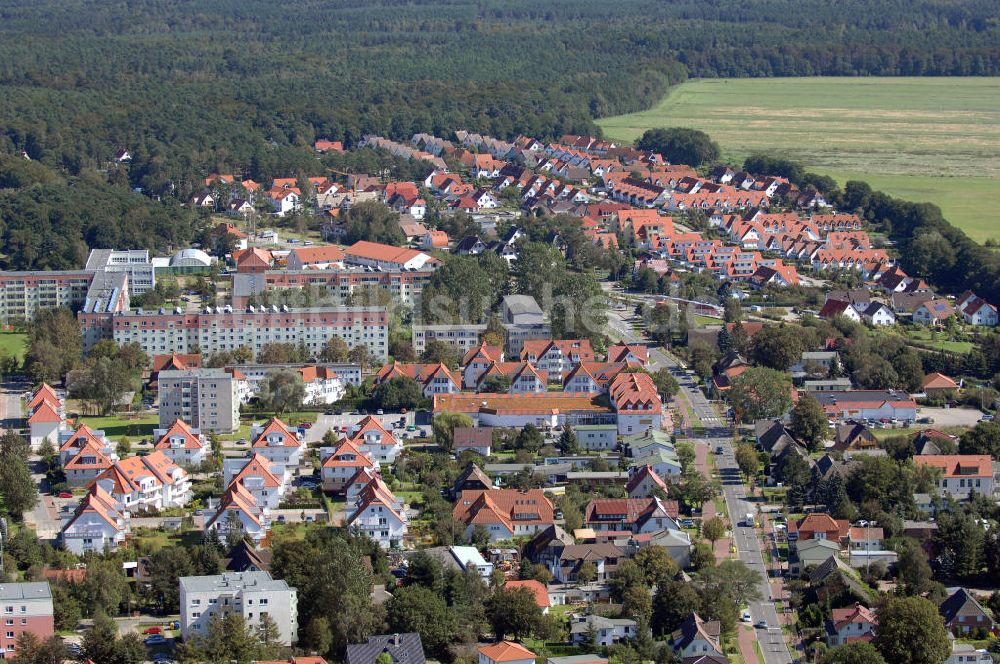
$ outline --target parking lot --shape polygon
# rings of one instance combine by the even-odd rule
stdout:
[[[410,412],[405,414],[396,413],[372,416],[380,421],[385,428],[391,431],[399,438],[404,440],[431,436],[431,427],[427,425],[416,427],[414,423],[414,414]],[[342,433],[341,429],[348,429],[366,417],[359,414],[343,413],[339,415],[332,415],[320,414],[315,424],[305,432],[304,438],[307,443],[315,443],[321,441],[327,430],[335,429]],[[399,429],[398,424],[402,420],[404,425]],[[414,426],[413,430],[409,430],[409,426]]]

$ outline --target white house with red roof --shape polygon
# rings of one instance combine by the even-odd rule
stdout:
[[[872,641],[877,624],[877,617],[872,610],[859,603],[850,606],[832,609],[831,618],[826,621],[825,625],[827,645],[831,647],[842,646],[855,641]]]
[[[27,421],[29,432],[29,440],[32,450],[37,450],[44,440],[48,440],[54,445],[58,444],[59,433],[64,427],[64,406],[61,400],[50,386],[43,383],[33,395],[27,406],[29,414]]]
[[[459,379],[452,370],[442,363],[422,364],[393,362],[382,367],[376,375],[374,384],[377,386],[396,377],[405,377],[416,381],[421,385],[424,396],[430,397],[436,394],[451,394],[461,392],[461,387]]]
[[[396,458],[403,450],[403,446],[383,425],[380,420],[372,416],[366,416],[353,427],[352,432],[348,439],[364,454],[370,459],[376,463],[392,465]]]
[[[258,505],[271,509],[277,508],[288,485],[287,479],[283,473],[284,467],[279,464],[273,464],[261,454],[257,453],[248,458],[236,459],[226,459],[223,465],[224,484],[227,488],[235,484],[239,484],[253,496]]]
[[[650,374],[620,373],[612,381],[609,387],[609,395],[617,416],[619,435],[629,435],[638,434],[650,429],[661,429],[663,405]]]
[[[535,664],[536,654],[519,644],[509,641],[503,641],[493,644],[479,647],[479,664]]]
[[[306,445],[290,427],[276,417],[271,419],[263,426],[256,424],[251,428],[252,449],[254,453],[260,453],[272,463],[283,465],[287,474],[300,464]]]
[[[649,351],[647,346],[643,344],[616,344],[608,347],[607,360],[610,363],[618,363],[637,364],[640,366],[645,366],[649,358]]]
[[[463,386],[467,389],[474,389],[479,381],[480,376],[495,362],[502,362],[504,358],[503,347],[490,346],[484,342],[477,347],[469,350],[463,358]]]
[[[198,429],[192,428],[181,419],[177,419],[168,429],[160,429],[154,430],[153,435],[157,440],[153,448],[161,451],[177,464],[185,466],[198,466],[205,460],[208,454],[208,446],[207,442]]]
[[[437,265],[440,261],[425,253],[420,251],[367,241],[359,241],[345,249],[345,262],[352,264],[393,270],[404,269],[419,269],[427,266],[432,267]]]
[[[986,326],[993,327],[999,323],[997,307],[991,304],[982,298],[969,291],[961,295],[956,302],[956,307],[968,325]]]
[[[241,483],[233,483],[227,490],[220,501],[219,509],[205,520],[205,531],[214,530],[224,539],[229,533],[230,529],[239,528],[240,533],[249,537],[255,544],[259,544],[266,537],[271,525],[268,509],[257,502],[253,495]]]
[[[630,471],[630,477],[626,487],[626,492],[629,498],[638,499],[652,498],[657,490],[664,492],[664,495],[668,491],[668,487],[664,481],[651,466],[645,465],[640,467],[633,467]]]
[[[191,487],[188,473],[174,462],[161,451],[157,450],[146,456],[133,456],[116,462],[96,478],[92,484],[100,487],[111,495],[126,511],[145,511],[152,508],[158,510],[187,505],[191,498]]]
[[[569,373],[573,367],[582,362],[595,360],[594,352],[588,339],[546,340],[525,340],[521,350],[520,357],[522,361],[530,362],[540,369],[546,371],[550,382],[562,382],[565,375]]]
[[[344,491],[358,474],[367,471],[374,475],[378,470],[378,465],[353,442],[349,440],[343,440],[335,449],[325,448],[321,449],[321,479],[323,491],[338,493]]]
[[[622,362],[582,362],[571,369],[563,381],[563,392],[578,393],[603,393],[607,392],[612,380],[629,365]]]
[[[394,496],[380,477],[376,476],[361,490],[352,512],[346,521],[348,526],[354,533],[366,535],[384,549],[400,549],[408,530],[408,519],[403,500]]]
[[[64,525],[60,534],[60,539],[67,550],[77,555],[82,555],[88,551],[99,553],[116,550],[125,539],[128,532],[128,521],[114,497],[101,487],[95,484],[81,500],[69,521]]]
[[[297,210],[301,207],[301,193],[296,187],[273,187],[266,192],[265,197],[266,201],[273,209],[276,216],[281,217]]]
[[[678,514],[678,503],[674,500],[666,500],[656,497],[649,498],[593,499],[586,507],[584,521],[586,526],[598,532],[617,532],[637,534],[654,533],[666,530],[680,530],[676,521]]]
[[[92,438],[82,438],[79,447],[69,448],[76,452],[64,463],[62,467],[68,486],[73,487],[88,486],[99,476],[110,468],[119,459],[113,452]]]
[[[552,600],[549,595],[547,587],[539,581],[534,579],[526,580],[509,580],[504,583],[504,590],[513,590],[524,589],[531,593],[534,598],[536,604],[541,610],[543,615],[547,615],[552,605]]]
[[[913,457],[915,465],[935,468],[941,470],[941,478],[937,482],[939,495],[951,497],[959,501],[968,500],[973,492],[991,499],[994,493],[994,478],[993,463],[990,455],[918,455]]]
[[[86,424],[81,424],[74,430],[60,432],[58,447],[58,461],[60,466],[64,466],[75,457],[86,447],[88,442],[92,442],[109,457],[113,456],[116,461],[117,457],[114,453],[114,445],[107,439],[103,430],[94,430]]]
[[[554,524],[554,508],[542,490],[536,489],[524,491],[513,489],[493,489],[491,490],[465,490],[460,493],[453,509],[453,519],[466,524],[466,535],[470,534],[476,526],[482,526],[489,533],[491,541],[507,540],[519,535],[532,535]]]
[[[508,391],[511,394],[521,394],[545,392],[547,388],[547,381],[546,372],[540,371],[533,366],[531,362],[525,362],[511,375],[511,385]]]

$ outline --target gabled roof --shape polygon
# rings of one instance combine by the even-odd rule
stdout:
[[[98,450],[104,443],[99,439],[91,428],[86,424],[80,424],[71,436],[67,440],[63,442],[59,449],[60,454],[75,448],[81,449],[86,445],[87,441],[91,441],[98,446]]]
[[[481,646],[478,650],[480,654],[495,662],[506,662],[522,660],[531,660],[536,659],[537,655],[523,646],[519,644],[508,641],[502,641],[498,643],[486,646]]]
[[[986,611],[976,598],[964,588],[958,588],[955,592],[948,597],[939,607],[939,611],[943,618],[946,624],[949,624],[961,615],[981,615],[989,619],[990,614]]]
[[[110,468],[113,463],[112,459],[103,453],[101,444],[95,440],[85,439],[84,444],[74,456],[64,464],[64,472],[77,470],[82,471],[104,470]]]
[[[648,477],[656,486],[660,487],[663,491],[667,491],[667,485],[659,476],[652,467],[648,465],[644,465],[633,472],[626,486],[626,493],[631,495],[632,491],[637,487]]]
[[[466,490],[461,492],[453,509],[453,518],[468,525],[479,524],[483,525],[501,524],[511,531],[513,524],[547,525],[554,523],[554,508],[542,490],[535,489],[524,491],[513,489],[494,489],[490,490]]]
[[[383,447],[394,447],[398,445],[398,442],[392,434],[382,425],[381,421],[372,416],[367,416],[358,422],[358,430],[351,436],[349,440],[359,445],[364,444],[371,444],[366,441],[366,434],[373,432],[378,432],[379,436],[377,443]]]
[[[933,372],[926,375],[923,381],[922,386],[924,390],[931,389],[958,390],[958,385],[952,379],[945,375],[937,372]]]
[[[27,420],[29,425],[39,423],[57,423],[63,420],[57,411],[55,406],[49,401],[45,400],[38,406]]]
[[[719,644],[719,639],[721,628],[719,621],[705,621],[695,613],[691,613],[671,637],[671,643],[676,650],[682,650],[696,640],[701,639],[713,645],[716,650],[721,652]]]
[[[240,483],[233,481],[221,499],[219,509],[206,522],[206,528],[219,521],[225,524],[225,515],[230,511],[242,512],[251,521],[260,526],[261,522],[260,517],[261,510],[257,503],[256,498]]]
[[[230,481],[230,487],[234,484],[243,484],[246,479],[250,477],[261,477],[264,487],[273,488],[277,488],[282,486],[282,481],[271,472],[269,460],[261,454],[255,453],[247,462],[243,467]]]
[[[186,449],[200,449],[204,447],[202,442],[200,436],[194,433],[190,426],[180,419],[176,419],[169,429],[165,433],[157,442],[154,447],[156,449],[169,449],[173,448],[171,440],[177,438],[182,438],[184,443],[183,447]]]
[[[115,500],[109,493],[99,486],[93,485],[77,507],[72,518],[67,523],[64,529],[68,528],[84,514],[95,514],[99,516],[110,525],[119,531],[124,530],[125,525],[119,525],[118,520],[121,516]]]
[[[289,447],[299,447],[301,444],[296,435],[285,423],[276,417],[272,417],[257,437],[253,440],[252,448],[262,448],[271,447],[274,445],[267,440],[268,436],[276,433],[284,436],[280,442],[280,446]]]
[[[914,462],[919,466],[925,465],[941,469],[945,478],[975,477],[983,477],[992,476],[992,458],[988,455],[920,455],[914,457]]]
[[[344,439],[340,443],[334,452],[323,460],[321,467],[326,468],[346,467],[369,468],[374,466],[372,460],[358,448],[356,444],[350,440]],[[344,456],[354,455],[354,460],[346,460]]]
[[[530,591],[534,597],[536,604],[542,609],[551,607],[551,601],[546,586],[534,579],[528,580],[513,580],[507,581],[504,585],[505,589],[513,590],[521,588]]]
[[[99,475],[90,486],[105,480],[112,480],[112,494],[128,494],[140,490],[139,479],[150,476],[158,485],[169,485],[175,483],[172,474],[175,470],[182,470],[174,462],[161,451],[157,450],[146,456],[135,456],[120,460]]]
[[[496,346],[490,346],[484,341],[478,347],[468,350],[462,360],[462,365],[465,366],[475,360],[480,359],[486,362],[497,362],[502,361],[503,353],[503,348]]]

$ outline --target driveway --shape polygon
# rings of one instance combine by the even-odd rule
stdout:
[[[304,438],[307,443],[316,443],[321,441],[325,433],[330,429],[344,427],[351,428],[366,416],[345,413],[341,415],[330,415],[320,414],[315,424],[305,432]],[[389,413],[382,415],[372,415],[382,423],[384,427],[398,436],[405,431],[406,427],[414,424],[414,412],[409,412],[405,414],[397,413]],[[421,426],[417,431],[409,432],[409,437],[413,438],[429,435],[431,426]],[[402,419],[405,423],[402,430],[393,428],[393,424]]]

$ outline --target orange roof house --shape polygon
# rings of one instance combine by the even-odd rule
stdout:
[[[925,376],[922,386],[925,393],[929,394],[958,391],[959,385],[951,378],[943,374],[937,372],[933,372]]]
[[[839,544],[846,540],[849,534],[850,524],[847,520],[836,520],[827,513],[810,513],[799,522],[797,527],[799,540],[820,539],[825,539]]]
[[[554,508],[542,490],[536,489],[524,491],[513,489],[493,489],[491,490],[466,490],[461,492],[453,509],[453,518],[467,525],[469,531],[477,525],[483,526],[489,533],[492,540],[505,540],[521,534],[532,534],[554,523]]]
[[[511,580],[505,582],[504,588],[510,590],[525,589],[532,593],[536,603],[544,612],[551,607],[551,601],[546,586],[534,579],[528,580]]]
[[[535,662],[536,654],[519,644],[508,641],[501,641],[500,643],[479,647],[480,661],[481,664],[499,664],[515,662]]]

